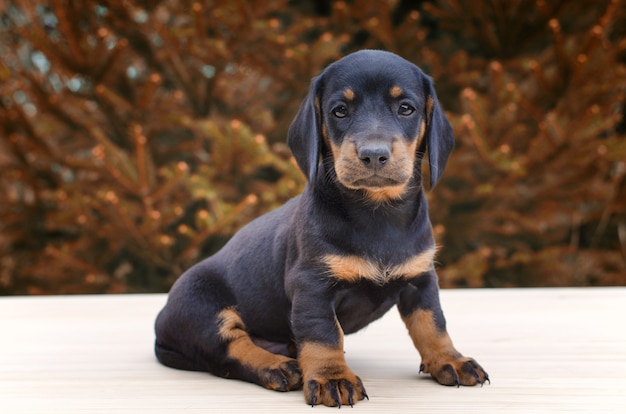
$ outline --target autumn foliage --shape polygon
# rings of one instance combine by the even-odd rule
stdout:
[[[0,4],[0,294],[20,294],[165,291],[184,269],[217,249],[242,225],[301,191],[304,181],[284,144],[287,129],[313,77],[329,62],[360,48],[380,48],[395,52],[418,64],[435,79],[438,96],[455,128],[457,146],[441,183],[429,194],[434,228],[441,247],[438,266],[442,286],[626,285],[626,4],[625,0],[401,1],[284,1],[68,1],[34,2],[15,0]]]

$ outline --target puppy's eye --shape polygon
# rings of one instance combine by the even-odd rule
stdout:
[[[343,118],[347,116],[348,115],[348,111],[346,106],[344,105],[339,105],[332,110],[332,114],[336,117],[339,118]]]
[[[406,103],[404,103],[400,105],[398,111],[399,114],[405,116],[411,115],[415,110],[412,106]]]

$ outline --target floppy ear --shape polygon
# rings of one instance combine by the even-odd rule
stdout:
[[[321,76],[313,78],[308,94],[302,103],[299,110],[291,124],[288,132],[287,143],[296,160],[298,165],[308,179],[309,183],[313,184],[317,175],[319,161],[321,153],[322,139],[320,106],[318,92]]]
[[[426,124],[425,139],[428,151],[430,170],[430,188],[433,189],[441,177],[449,156],[454,148],[454,139],[452,127],[439,103],[434,88],[433,80],[428,75],[423,75],[424,88],[426,95]]]

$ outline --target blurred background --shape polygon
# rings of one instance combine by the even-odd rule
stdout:
[[[187,267],[217,250],[239,227],[302,191],[304,180],[284,143],[287,129],[308,89],[310,80],[332,61],[361,48],[376,48],[395,52],[417,64],[435,79],[439,98],[454,127],[457,144],[441,183],[429,195],[433,226],[441,249],[437,262],[442,287],[580,286],[626,285],[626,0],[391,0],[375,1],[355,0],[71,1],[0,0],[0,294],[165,292]]]

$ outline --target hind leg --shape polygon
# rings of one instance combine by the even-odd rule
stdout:
[[[302,373],[296,360],[285,356],[272,353],[256,345],[248,334],[239,314],[232,308],[227,308],[218,313],[219,327],[218,333],[222,341],[226,346],[226,359],[232,367],[234,376],[241,379],[258,384],[266,388],[279,391],[287,391],[302,388]]]
[[[158,360],[165,365],[173,368],[197,371],[205,371],[221,377],[240,379],[258,384],[269,389],[285,391],[301,388],[302,378],[297,361],[286,356],[275,354],[255,344],[247,331],[244,323],[234,306],[236,302],[229,289],[217,278],[209,278],[205,269],[204,278],[193,277],[199,269],[195,268],[185,275],[176,283],[169,295],[168,302],[157,318],[155,352]]]

